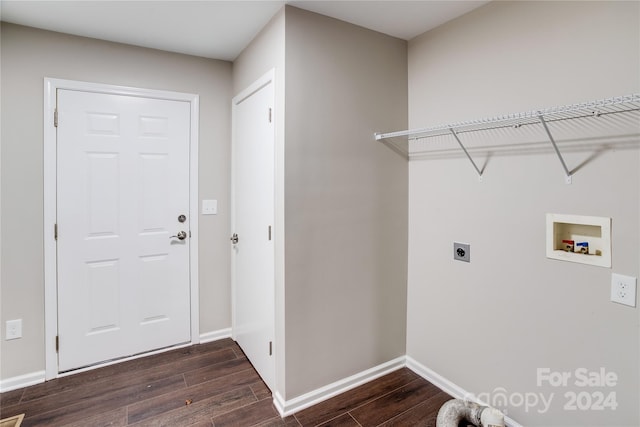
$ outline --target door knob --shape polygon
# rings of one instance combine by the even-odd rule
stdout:
[[[177,235],[170,236],[170,238],[178,238],[179,240],[183,240],[187,237],[187,233],[184,231],[179,231],[177,234]]]
[[[239,240],[237,233],[234,233],[232,237],[230,239],[233,244],[237,244]]]

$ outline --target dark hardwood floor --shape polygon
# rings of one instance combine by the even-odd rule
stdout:
[[[0,394],[0,418],[26,413],[22,426],[199,426],[238,426],[242,427],[257,426],[337,426],[435,426],[435,420],[439,407],[451,397],[408,369],[402,369],[281,420],[272,403],[271,394],[237,345],[230,338],[210,343],[174,350],[57,379],[41,384]]]

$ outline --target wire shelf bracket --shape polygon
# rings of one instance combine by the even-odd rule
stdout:
[[[572,175],[567,166],[555,140],[554,139],[544,118],[543,114],[539,114],[539,119],[549,139],[552,144],[557,156],[560,161],[565,173],[565,180],[566,184],[572,184]]]
[[[453,128],[450,128],[449,130],[463,151],[466,156],[469,160],[478,174],[480,182],[481,180],[482,182],[482,172],[477,165],[473,159],[470,155]]]

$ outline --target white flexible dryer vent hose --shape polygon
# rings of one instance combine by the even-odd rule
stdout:
[[[465,401],[458,399],[452,399],[445,403],[440,409],[437,416],[436,427],[457,427],[462,420],[469,422],[478,427],[505,427],[504,416],[500,411],[494,408],[479,405],[475,403]]]

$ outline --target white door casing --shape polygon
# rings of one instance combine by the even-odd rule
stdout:
[[[275,173],[274,90],[273,71],[260,79],[233,99],[232,105],[233,129],[232,156],[232,232],[238,236],[238,242],[232,246],[233,320],[232,330],[233,336],[270,389],[275,390],[275,346],[274,342],[275,322],[275,269],[274,232],[273,228],[275,217]]]
[[[199,341],[197,275],[197,133],[198,97],[194,95],[49,79],[45,79],[45,252],[46,378],[53,378],[63,371],[186,342],[195,343]],[[55,128],[52,120],[56,106],[56,93],[60,95],[58,117],[61,127]],[[192,235],[183,241],[169,237],[182,229]],[[61,351],[58,358],[55,352],[55,341],[58,330],[61,335]],[[58,223],[59,241],[53,240],[52,223]],[[184,224],[176,221],[179,214],[187,216]]]

